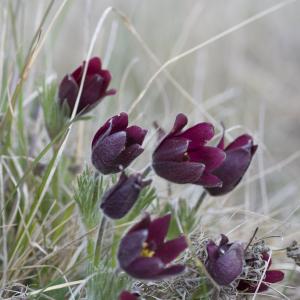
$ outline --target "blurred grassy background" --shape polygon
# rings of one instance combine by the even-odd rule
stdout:
[[[280,247],[285,246],[293,239],[299,238],[299,193],[300,105],[300,57],[299,18],[300,4],[297,0],[282,8],[177,61],[168,68],[169,72],[192,97],[196,103],[192,103],[173,86],[162,72],[130,116],[139,124],[150,128],[155,119],[165,128],[170,128],[177,112],[187,113],[191,124],[197,121],[206,120],[208,116],[216,120],[216,126],[223,120],[232,138],[245,131],[254,135],[260,147],[255,160],[242,185],[230,195],[207,203],[207,213],[204,217],[206,229],[217,234],[221,229],[225,232],[233,230],[238,237],[245,233],[249,237],[254,228],[264,222],[267,234],[283,234],[285,239],[278,242]],[[120,90],[116,97],[105,99],[93,113],[93,120],[77,126],[67,150],[77,152],[78,163],[89,162],[90,150],[90,141],[95,131],[108,117],[121,111],[127,111],[158,67],[143,48],[146,44],[162,63],[254,15],[282,2],[275,0],[241,0],[237,1],[205,0],[150,0],[116,0],[112,1],[78,0],[69,2],[50,33],[25,86],[25,102],[41,82],[38,78],[56,76],[59,80],[84,60],[96,25],[106,7],[112,6],[118,9],[128,17],[133,27],[139,34],[144,43],[139,42],[121,19],[113,11],[106,19],[92,54],[102,56],[113,77],[112,86]],[[10,1],[1,0],[1,24],[5,24],[5,11],[9,17],[10,6],[15,13],[17,27],[15,37],[10,31],[6,39],[12,51],[3,55],[11,69],[16,68],[16,54],[25,53],[49,1],[38,0]],[[37,111],[35,117],[26,119],[27,125],[41,137],[31,155],[37,155],[47,139],[41,111]],[[193,200],[199,193],[199,187],[175,187],[176,195],[185,195]],[[141,169],[149,159],[153,144],[153,138],[146,152],[132,168]],[[167,190],[162,182],[161,194],[166,195]],[[28,114],[32,114],[32,107],[28,101]],[[8,17],[6,24],[10,27]],[[218,216],[217,223],[214,216]]]

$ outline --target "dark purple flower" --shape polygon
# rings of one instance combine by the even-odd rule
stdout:
[[[119,299],[120,300],[138,300],[139,298],[139,294],[137,293],[131,293],[127,291],[124,291],[120,294]]]
[[[127,167],[130,163],[142,153],[144,149],[141,146],[145,137],[147,130],[137,126],[132,126],[128,127],[128,115],[124,112],[111,118],[98,130],[93,139],[92,144],[92,162],[96,169],[105,174],[116,173],[121,171]]]
[[[238,184],[241,180],[248,168],[255,153],[257,149],[257,145],[254,146],[253,139],[250,135],[244,134],[237,138],[224,149],[224,134],[217,147],[224,150],[226,154],[226,158],[224,162],[219,167],[215,169],[212,173],[216,176],[223,182],[222,186],[209,188],[206,189],[211,195],[216,196],[225,194],[233,190]]]
[[[259,282],[258,281],[248,280],[244,279],[240,281],[237,287],[238,290],[242,292],[249,293],[255,293],[257,288],[257,292],[263,292],[269,289],[268,283],[269,284],[276,283],[282,281],[284,277],[284,273],[282,271],[278,270],[269,270],[272,263],[272,261],[269,256],[267,252],[262,253],[262,258],[267,264],[268,262],[267,268],[267,272],[266,270],[265,276],[258,289],[258,287]],[[256,260],[251,259],[247,260],[246,259],[246,264],[252,266],[254,265],[255,261]]]
[[[111,80],[111,75],[109,71],[101,68],[101,61],[99,57],[95,57],[90,59],[88,63],[87,71],[77,111],[77,114],[81,113],[85,113],[89,111],[95,107],[105,96],[114,95],[117,91],[114,89],[107,90]],[[70,110],[70,115],[74,108],[79,89],[80,84],[83,76],[84,67],[86,62],[82,62],[84,63],[79,67],[71,74],[67,74],[60,83],[58,95],[60,104],[63,105],[65,101],[68,105]]]
[[[119,219],[125,216],[133,206],[138,198],[141,190],[146,186],[150,184],[151,180],[144,181],[141,174],[135,174],[128,176],[123,172],[120,177],[118,182],[104,194],[102,198],[101,209],[103,210],[104,214],[113,219]]]
[[[236,279],[242,273],[244,261],[244,250],[242,245],[238,242],[229,243],[228,238],[222,234],[221,236],[221,240],[218,247],[211,239],[207,245],[207,252],[208,256],[207,260],[205,264],[208,272],[215,282],[220,285],[224,286],[228,285]]]
[[[164,241],[167,234],[171,218],[170,214],[158,218],[151,221],[150,216],[146,215],[142,220],[130,229],[122,239],[118,251],[118,260],[121,268],[132,277],[143,280],[158,280],[184,272],[185,266],[180,264],[169,265],[178,255],[188,247],[187,242],[184,236],[181,236],[175,239],[166,242]]]
[[[214,187],[222,185],[222,181],[216,176],[211,173],[221,165],[225,158],[225,153],[221,148],[206,146],[207,141],[211,140],[214,135],[214,127],[209,123],[200,123],[182,132],[183,127],[188,123],[187,117],[183,114],[178,114],[175,121],[173,128],[169,134],[164,137],[164,138],[157,147],[153,154],[153,168],[158,175],[172,182],[181,184],[190,183],[202,185],[206,187]]]

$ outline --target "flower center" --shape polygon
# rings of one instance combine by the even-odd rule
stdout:
[[[143,247],[141,251],[141,256],[146,257],[153,257],[155,253],[155,252],[150,249],[148,243],[144,242],[143,245]]]
[[[189,156],[187,152],[186,151],[183,155],[183,160],[185,161],[189,161]]]

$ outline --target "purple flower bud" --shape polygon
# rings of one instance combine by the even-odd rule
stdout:
[[[96,169],[102,173],[105,174],[117,173],[128,167],[130,163],[142,153],[144,149],[141,146],[148,131],[137,126],[132,126],[128,127],[128,115],[124,112],[111,118],[98,130],[93,139],[92,144],[92,162]]]
[[[225,235],[221,235],[221,240],[219,246],[218,246],[211,240],[208,242],[207,247],[208,258],[205,264],[208,272],[215,282],[220,285],[224,286],[228,285],[237,278],[242,273],[244,260],[244,251],[243,247],[239,242],[229,243],[228,239]]]
[[[185,269],[184,265],[178,264],[169,265],[182,251],[183,251],[188,247],[187,242],[184,236],[165,242],[166,237],[172,215],[168,214],[164,216],[151,221],[150,216],[146,215],[143,219],[129,230],[122,239],[118,251],[118,259],[120,266],[126,273],[135,278],[145,280],[158,280],[181,273]]]
[[[113,95],[117,92],[113,89],[107,90],[111,80],[111,75],[109,71],[101,68],[101,61],[99,57],[95,57],[89,60],[85,79],[81,96],[79,100],[79,106],[78,104],[77,114],[81,113],[85,113],[89,111],[95,107],[105,96]],[[80,84],[83,76],[84,67],[86,62],[82,62],[84,63],[79,67],[71,74],[66,75],[61,82],[59,88],[58,96],[60,105],[63,105],[65,101],[68,104],[71,114],[74,108],[79,89]]]
[[[137,293],[131,293],[127,291],[124,291],[120,294],[119,299],[120,300],[138,300],[139,298],[139,294]]]
[[[247,293],[255,293],[257,289],[258,293],[266,291],[269,287],[268,284],[275,283],[282,281],[284,278],[284,274],[282,271],[278,270],[269,270],[271,266],[272,262],[267,252],[262,253],[262,259],[267,263],[268,261],[267,270],[265,273],[265,278],[264,276],[263,281],[260,285],[258,289],[258,286],[259,282],[251,280],[245,280],[247,279],[240,280],[240,281],[237,287],[237,290]],[[246,260],[246,264],[252,266],[256,265],[255,264],[255,259],[248,259],[250,260]]]
[[[218,147],[226,152],[226,159],[219,167],[215,169],[212,173],[220,179],[223,183],[221,187],[205,188],[209,193],[214,196],[223,195],[233,190],[238,184],[241,180],[248,168],[255,153],[257,149],[257,145],[254,145],[253,138],[249,135],[244,134],[240,136],[231,143],[224,149],[224,134],[220,141]]]
[[[214,187],[222,185],[222,181],[216,176],[212,172],[222,164],[225,158],[225,154],[223,150],[217,147],[206,146],[207,141],[211,140],[214,135],[214,127],[209,123],[200,123],[182,132],[183,127],[188,123],[187,117],[183,114],[179,114],[176,118],[173,128],[169,134],[160,142],[153,154],[153,168],[158,175],[172,182],[181,184],[190,183],[201,185],[205,187]]]
[[[124,173],[122,173],[117,183],[105,193],[102,199],[101,208],[103,210],[104,214],[113,219],[119,219],[125,216],[133,206],[137,200],[139,196],[141,190],[146,186],[150,184],[151,180],[143,181],[141,174],[135,174],[128,176]]]

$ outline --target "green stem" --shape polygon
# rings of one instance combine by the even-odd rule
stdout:
[[[142,174],[142,177],[145,178],[152,170],[152,166],[150,165],[148,165],[144,170]]]
[[[200,195],[200,196],[194,208],[194,212],[197,213],[203,202],[207,195],[207,193],[205,189]]]
[[[103,215],[99,228],[95,249],[94,258],[94,266],[97,268],[100,262],[101,254],[102,243],[104,234],[107,221],[107,218]]]

